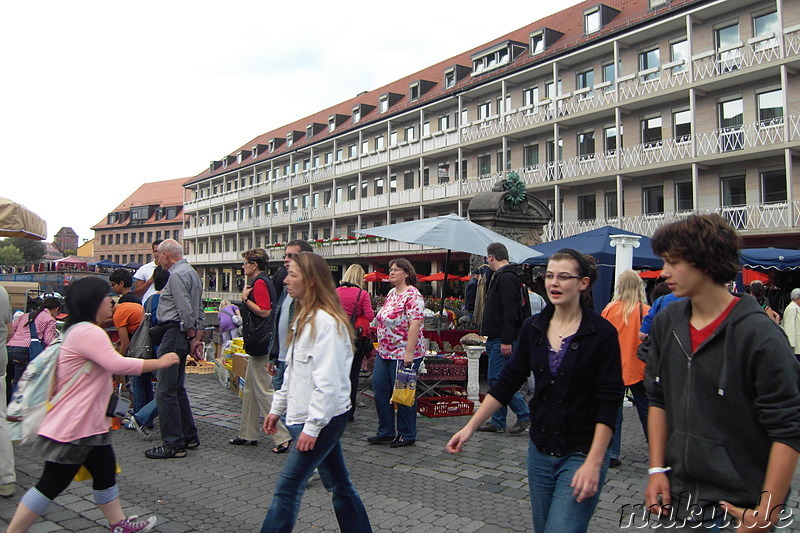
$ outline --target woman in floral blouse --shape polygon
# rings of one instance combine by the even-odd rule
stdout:
[[[390,261],[389,281],[394,287],[389,293],[377,316],[378,357],[376,357],[372,379],[375,403],[379,421],[378,435],[367,438],[368,442],[376,444],[388,444],[394,448],[412,445],[416,439],[416,404],[411,406],[397,405],[396,432],[394,406],[390,403],[397,367],[400,363],[417,371],[424,355],[422,328],[424,301],[420,293],[415,287],[417,278],[414,268],[408,260],[400,258]]]

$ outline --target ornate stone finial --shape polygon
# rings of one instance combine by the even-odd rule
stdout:
[[[527,196],[526,187],[517,172],[509,171],[505,180],[503,180],[503,188],[506,192],[505,199],[513,210],[517,210],[526,200]]]

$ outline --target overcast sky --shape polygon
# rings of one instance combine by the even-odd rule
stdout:
[[[371,90],[487,42],[578,2],[571,0],[495,4],[482,0],[438,1],[407,0],[392,5],[363,0],[286,2],[262,1],[146,1],[135,2],[39,0],[0,2],[2,84],[0,88],[0,196],[11,198],[44,217],[48,224],[48,241],[63,226],[72,227],[82,240],[94,236],[90,229],[143,183],[192,176],[258,135]]]

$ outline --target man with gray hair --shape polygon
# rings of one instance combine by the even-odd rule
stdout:
[[[180,363],[167,369],[159,370],[156,391],[156,399],[163,443],[145,452],[147,458],[158,459],[179,458],[187,456],[186,449],[196,449],[200,444],[189,401],[184,385],[186,356],[190,354],[197,359],[202,353],[202,336],[205,325],[202,304],[202,285],[198,274],[183,257],[181,245],[173,239],[166,239],[159,245],[160,265],[171,274],[161,294],[156,314],[158,323],[151,335],[153,345],[158,345],[158,358],[169,352],[176,352],[180,358]]]
[[[782,320],[781,325],[785,332],[796,357],[800,360],[800,288],[794,288],[790,294],[791,301],[785,309]]]

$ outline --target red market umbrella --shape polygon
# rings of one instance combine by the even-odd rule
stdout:
[[[381,272],[375,271],[369,273],[364,276],[364,281],[369,282],[373,282],[386,280],[390,277],[386,274]]]
[[[743,268],[742,273],[743,283],[748,285],[754,281],[760,281],[766,285],[769,281],[769,275],[765,273],[760,272],[747,268]]]
[[[441,281],[445,279],[445,275],[442,271],[438,273],[435,273],[431,275],[418,278],[419,281],[423,281],[427,282],[434,281]],[[447,274],[447,280],[461,280],[460,276],[449,274]]]
[[[458,279],[462,280],[460,281],[470,281],[470,280],[472,276],[473,275],[469,274],[467,275]]]
[[[655,270],[653,271],[644,271],[639,273],[639,277],[643,279],[656,279],[661,277],[662,270]]]

